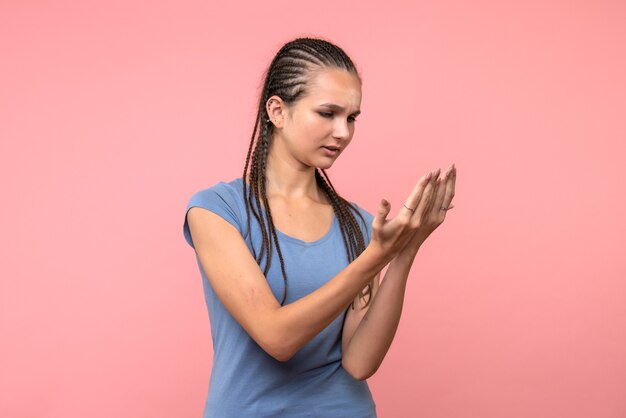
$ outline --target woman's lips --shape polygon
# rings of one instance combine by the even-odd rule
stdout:
[[[334,156],[338,154],[339,153],[339,149],[332,149],[324,146],[323,148],[326,155],[329,156]]]

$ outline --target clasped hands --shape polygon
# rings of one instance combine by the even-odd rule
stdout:
[[[393,219],[386,219],[391,209],[390,203],[383,198],[372,223],[372,237],[371,244],[376,246],[386,260],[390,260],[395,257],[415,257],[419,248],[426,239],[445,219],[447,211],[454,207],[451,203],[455,193],[456,168],[453,163],[440,177],[440,169],[435,170],[421,177],[406,200],[404,205]]]

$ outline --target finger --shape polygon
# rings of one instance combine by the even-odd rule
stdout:
[[[429,214],[432,209],[437,192],[438,188],[438,183],[440,179],[439,177],[440,169],[437,169],[435,178],[433,180],[433,188],[429,197],[428,196],[428,201],[426,206],[424,210],[424,219],[426,219],[429,215]]]
[[[377,211],[372,222],[372,227],[382,228],[386,222],[386,218],[390,212],[391,206],[387,200],[383,198],[380,203]]]
[[[447,189],[447,186],[452,167],[451,165],[444,173],[442,177],[438,181],[433,204],[429,215],[438,215],[438,212],[443,205]]]
[[[455,192],[456,172],[456,168],[454,167],[449,178],[448,179],[446,186],[446,191],[442,206],[447,207],[449,208]]]
[[[429,206],[433,190],[435,185],[434,183],[435,177],[433,176],[428,182],[425,187],[422,195],[415,212],[417,219],[423,219],[423,215],[426,211],[428,206]]]
[[[425,210],[425,219],[429,217],[432,212],[434,207],[435,207],[436,202],[438,193],[440,189],[441,178],[439,177],[438,176],[434,182],[431,196],[429,198],[429,202],[426,207]]]
[[[422,176],[418,181],[414,187],[411,193],[405,202],[405,206],[414,210],[422,197],[425,188],[430,181],[432,177],[433,173],[431,172]],[[408,216],[409,217],[413,215],[414,211],[405,209],[401,212],[404,212],[404,216]]]

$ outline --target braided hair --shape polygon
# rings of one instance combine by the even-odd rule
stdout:
[[[274,57],[266,72],[255,123],[243,173],[243,193],[245,198],[248,230],[250,230],[250,210],[259,224],[262,234],[262,245],[259,255],[253,247],[254,257],[260,266],[263,255],[266,255],[265,275],[269,272],[274,242],[280,261],[284,284],[283,297],[280,305],[283,306],[287,296],[287,278],[284,263],[266,194],[266,165],[268,156],[269,142],[273,132],[273,124],[269,123],[266,104],[271,96],[277,95],[288,105],[293,104],[307,93],[308,84],[314,71],[327,68],[343,69],[361,79],[352,61],[341,48],[323,39],[303,37],[295,39],[283,45]],[[363,217],[357,208],[337,193],[324,169],[318,168],[315,172],[316,182],[332,204],[334,212],[339,222],[346,251],[348,262],[353,261],[365,248],[363,235],[353,212],[365,223]],[[362,299],[369,295],[365,307],[371,302],[372,280],[358,296]],[[266,215],[265,217],[256,210],[259,206],[262,198]],[[248,191],[246,181],[249,166],[250,191]],[[351,305],[354,310],[354,300]]]

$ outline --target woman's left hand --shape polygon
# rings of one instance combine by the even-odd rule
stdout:
[[[447,211],[454,207],[451,203],[455,193],[456,172],[456,168],[453,163],[444,173],[441,177],[437,178],[435,189],[433,192],[434,197],[431,201],[431,205],[426,210],[423,217],[422,225],[417,232],[398,255],[398,257],[408,257],[414,258],[422,244],[438,226],[442,224],[445,219]],[[443,206],[448,209],[442,209]]]

